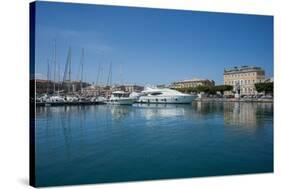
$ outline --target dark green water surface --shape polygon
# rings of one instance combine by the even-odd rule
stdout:
[[[122,106],[95,105],[91,106],[43,107],[37,107],[36,114],[36,185],[41,186],[96,183],[160,179],[239,174],[273,172],[273,103],[206,103],[196,102],[189,105],[144,105]]]

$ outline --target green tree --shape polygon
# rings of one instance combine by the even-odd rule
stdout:
[[[198,85],[200,86],[194,87],[178,88],[172,88],[174,89],[184,93],[189,93],[194,92],[198,93],[203,92],[209,94],[216,94],[217,91],[221,92],[222,95],[224,92],[225,91],[229,91],[233,90],[233,87],[229,85],[210,86]]]
[[[225,91],[229,91],[233,90],[233,86],[229,85],[217,85],[219,86],[214,86],[214,90],[220,92],[222,95]]]
[[[200,85],[196,87],[197,91],[197,92],[201,92],[208,93],[210,92],[211,87],[207,86]]]
[[[274,86],[273,82],[268,82],[270,83],[256,83],[255,85],[256,91],[260,93],[261,92],[265,92],[265,94],[271,93],[272,94],[273,94]]]

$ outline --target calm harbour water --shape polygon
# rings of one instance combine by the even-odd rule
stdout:
[[[115,106],[102,105],[90,106],[42,107],[37,107],[36,114],[36,184],[40,186],[61,185],[144,180],[222,175],[273,172],[273,104],[269,103],[202,103],[198,102],[188,105],[149,105]]]

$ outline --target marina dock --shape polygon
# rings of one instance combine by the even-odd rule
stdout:
[[[79,102],[37,102],[35,103],[37,107],[38,106],[64,106],[79,105],[96,105],[105,104],[102,102],[97,102],[93,101],[95,102],[87,101],[83,101]]]

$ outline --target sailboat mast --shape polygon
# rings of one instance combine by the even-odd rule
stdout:
[[[100,82],[100,86],[104,85],[103,84],[103,67],[101,65],[100,72],[100,80],[99,78]]]
[[[123,85],[122,70],[122,64],[120,64],[120,85]]]
[[[54,78],[53,89],[54,94],[55,92],[55,88],[56,90],[55,86],[56,80],[56,41],[54,41],[54,53],[53,51],[54,55],[54,61],[53,59],[54,63]]]
[[[60,87],[60,64],[58,64],[58,93],[59,95]]]
[[[64,82],[67,86],[68,90],[68,92],[70,92],[71,82],[71,47],[69,47],[67,55],[67,58],[64,72],[63,79],[63,84]]]
[[[98,71],[97,75],[96,86],[98,85],[100,72],[100,62],[98,65]]]
[[[68,88],[68,92],[72,91],[71,90],[72,85],[71,80],[71,47],[69,50],[69,55],[68,70],[68,81],[69,83]]]
[[[50,72],[49,59],[47,59],[47,91],[46,91],[48,95],[49,91],[49,84],[50,76]]]
[[[71,49],[70,47],[69,54],[69,68],[68,72],[69,70],[68,74],[69,78],[69,83],[71,80]]]
[[[83,73],[84,59],[84,48],[82,48],[81,64],[81,77],[80,82],[81,94],[83,91]]]
[[[107,86],[110,86],[112,81],[112,62],[110,62],[109,71],[108,77],[107,80]]]

